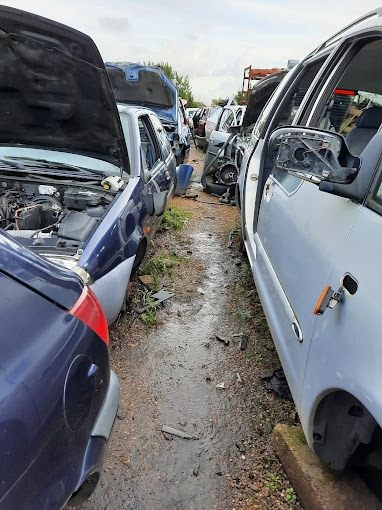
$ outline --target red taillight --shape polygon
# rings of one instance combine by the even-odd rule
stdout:
[[[94,331],[108,346],[109,340],[107,321],[101,305],[95,295],[88,286],[85,285],[82,294],[72,308],[68,312],[74,315],[82,321]]]

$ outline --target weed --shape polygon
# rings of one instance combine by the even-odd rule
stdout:
[[[285,498],[287,503],[291,505],[295,503],[297,498],[295,493],[293,487],[289,487],[286,492],[286,496]]]
[[[210,342],[208,342],[204,344],[205,348],[210,349],[211,345]]]
[[[252,318],[252,314],[250,310],[243,310],[240,312],[240,316],[241,320],[243,323],[244,324],[248,323],[251,319]]]
[[[277,490],[281,488],[280,481],[281,483],[281,479],[280,476],[270,473],[268,478],[271,479],[269,480],[271,481],[266,484],[269,489],[273,490]]]
[[[142,308],[147,307],[146,311],[140,315],[141,320],[145,323],[146,326],[150,327],[156,324],[156,313],[155,302],[151,296],[151,293],[145,290],[140,297],[138,295],[134,297],[133,306],[137,308]]]
[[[152,275],[153,281],[152,287],[154,290],[158,290],[159,284],[159,275],[166,273],[170,269],[171,269],[173,264],[171,260],[166,257],[165,253],[156,257],[153,257],[149,259],[142,265],[140,271],[144,274]]]
[[[263,359],[262,355],[258,355],[257,357],[257,361],[261,362]]]
[[[165,212],[161,226],[161,230],[177,230],[181,229],[191,216],[189,212],[184,211],[173,206]]]

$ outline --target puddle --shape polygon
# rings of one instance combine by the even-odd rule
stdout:
[[[143,392],[152,395],[148,407],[144,410],[137,399],[136,387],[126,388],[125,380],[121,380],[121,388],[127,402],[132,401],[128,409],[136,407],[139,411],[128,424],[125,418],[116,422],[112,448],[120,452],[122,459],[128,458],[128,465],[119,462],[106,466],[102,482],[90,500],[82,508],[117,510],[129,508],[143,510],[163,509],[180,510],[198,510],[218,508],[225,487],[228,461],[227,450],[236,442],[228,427],[229,404],[224,395],[225,390],[215,387],[224,380],[224,374],[219,374],[219,366],[226,356],[225,345],[213,338],[216,333],[230,335],[230,324],[225,312],[226,295],[223,288],[227,278],[227,255],[229,263],[230,253],[224,253],[218,236],[204,232],[191,234],[191,250],[205,268],[204,277],[188,302],[177,303],[177,296],[166,305],[169,311],[168,320],[145,340],[138,363],[137,377],[142,378]],[[166,440],[161,431],[162,425],[168,425],[196,436],[198,440],[186,440],[174,436]],[[122,443],[125,435],[130,436],[126,444]]]

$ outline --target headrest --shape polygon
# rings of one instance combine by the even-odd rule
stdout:
[[[373,107],[363,111],[363,112],[359,117],[356,122],[356,127],[361,128],[378,129],[382,121],[382,107]]]

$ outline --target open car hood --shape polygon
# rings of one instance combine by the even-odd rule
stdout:
[[[255,82],[251,92],[247,107],[245,112],[242,124],[242,129],[246,128],[254,124],[257,120],[266,103],[287,73],[289,71],[285,70],[286,71],[279,71],[265,77]]]
[[[0,111],[0,145],[37,148],[76,153],[104,160],[128,170],[128,156],[116,104],[102,59],[95,44],[90,37],[69,27],[36,15],[0,5],[0,92],[1,96]]]
[[[162,70],[159,66],[146,66],[134,63],[119,65],[111,63],[106,63],[106,68],[109,74],[115,98],[118,103],[144,106],[148,107],[156,113],[158,117],[166,121],[174,123],[177,122],[178,94],[177,88]]]

